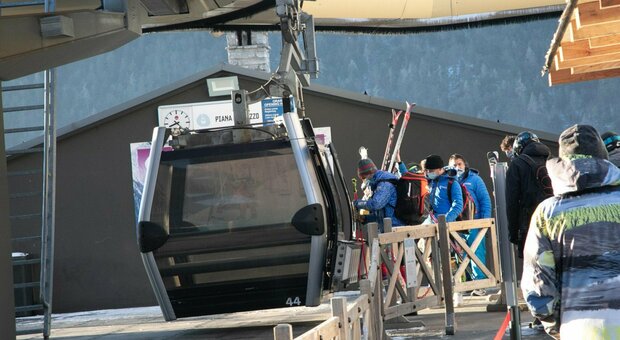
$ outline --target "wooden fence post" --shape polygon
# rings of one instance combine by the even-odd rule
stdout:
[[[339,318],[339,340],[349,340],[350,329],[349,320],[347,310],[347,302],[346,298],[340,297],[336,297],[331,299],[331,303],[332,315]]]
[[[392,268],[393,272],[400,272],[400,268],[396,268],[393,263],[394,260],[399,250],[399,243],[393,243],[387,245],[385,249],[389,259],[390,263],[386,264],[386,268]],[[384,218],[383,221],[384,229],[384,233],[392,233],[392,222],[391,218]],[[385,302],[388,306],[397,305],[398,295],[395,293],[390,296],[392,296],[391,301]],[[396,284],[398,285],[401,283],[397,280]]]
[[[289,324],[278,324],[278,325],[274,327],[274,340],[291,340],[293,339],[292,326]]]
[[[445,215],[438,215],[438,232],[440,247],[440,258],[442,270],[442,277],[444,297],[445,307],[445,331],[447,335],[455,335],[456,323],[452,295],[453,297],[453,279],[451,271],[449,238],[450,236]]]
[[[374,280],[374,282],[370,282],[370,286],[372,293],[369,297],[372,299],[371,305],[373,321],[371,322],[374,333],[369,333],[371,339],[383,339],[383,301],[382,290],[381,257],[380,252],[382,251],[378,243],[378,224],[373,222],[366,225],[367,227],[368,235],[367,240],[371,255],[370,261],[371,266],[376,264],[376,268],[369,268],[368,280]],[[376,246],[373,242],[377,240]]]
[[[378,312],[378,308],[375,304],[374,293],[372,290],[371,282],[367,279],[365,279],[360,281],[360,292],[362,295],[366,295],[369,306],[364,316],[365,339],[372,339],[375,333],[376,323],[375,317],[377,312]]]
[[[432,241],[431,244],[431,258],[433,269],[433,273],[436,285],[440,291],[438,293],[439,297],[444,300],[444,306],[445,304],[446,295],[443,289],[443,284],[441,268],[441,255],[439,251],[439,243],[438,232],[437,235]],[[439,232],[439,230],[436,231]]]

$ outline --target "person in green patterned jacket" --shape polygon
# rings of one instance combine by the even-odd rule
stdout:
[[[608,154],[599,135],[593,127],[586,125],[574,125],[563,132],[559,139],[559,157],[547,160],[547,169],[552,181],[555,196],[547,199],[538,206],[532,217],[524,252],[524,267],[521,285],[524,297],[533,316],[540,319],[547,332],[555,338],[568,339],[620,339],[620,169],[607,160]]]

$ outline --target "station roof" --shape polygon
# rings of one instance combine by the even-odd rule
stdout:
[[[225,64],[221,64],[190,76],[130,100],[57,129],[57,139],[60,140],[106,123],[110,121],[131,113],[136,108],[156,100],[171,93],[175,92],[196,82],[203,81],[207,78],[229,75],[235,75],[239,77],[257,81],[267,81],[272,77],[270,73],[252,70],[241,67]],[[315,83],[304,89],[305,94],[328,97],[333,97],[341,101],[347,101],[357,104],[385,108],[386,115],[390,113],[391,109],[406,111],[406,103],[317,84]],[[499,131],[508,134],[517,134],[527,128],[477,118],[419,106],[415,106],[412,113],[431,119],[435,119],[455,124],[467,125],[475,128]],[[41,145],[44,137],[40,136],[10,148],[9,150],[21,150]],[[536,133],[540,139],[556,143],[558,136],[554,134],[533,129],[527,129]]]
[[[547,54],[543,72],[549,72],[549,86],[555,85],[608,78],[620,76],[620,0],[568,0]]]

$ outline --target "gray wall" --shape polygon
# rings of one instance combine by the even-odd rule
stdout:
[[[419,162],[429,154],[438,154],[447,162],[450,155],[454,153],[460,153],[468,160],[470,167],[478,169],[487,186],[491,189],[490,172],[486,157],[488,151],[500,150],[499,145],[505,135],[519,133],[511,125],[502,130],[499,123],[497,128],[489,127],[496,124],[488,122],[485,127],[438,118],[447,114],[443,112],[420,108],[411,115],[401,148],[401,157],[405,163],[412,161]],[[338,100],[333,97],[325,95],[318,96],[306,95],[306,105],[308,114],[312,119],[314,126],[331,126],[334,142],[337,148],[341,165],[349,180],[356,176],[356,164],[359,159],[358,148],[363,145],[369,149],[369,157],[379,164],[382,160],[386,145],[391,113],[390,108],[363,103],[358,101]],[[557,142],[542,140],[551,148],[553,153],[557,155]],[[505,156],[500,151],[500,159],[505,160]],[[402,122],[404,114],[399,118]]]
[[[205,80],[200,80],[193,83],[113,115],[60,137],[58,144],[56,216],[56,249],[54,283],[54,312],[66,312],[151,305],[156,304],[141,261],[136,243],[129,143],[149,141],[157,121],[157,106],[211,100],[208,96]],[[332,135],[347,182],[355,176],[355,167],[359,156],[357,151],[361,144],[369,148],[371,158],[379,162],[384,151],[387,133],[387,125],[391,118],[389,108],[335,97],[307,90],[305,94],[307,114],[313,121],[314,126],[332,126]],[[456,123],[415,113],[410,120],[401,153],[404,160],[419,160],[432,152],[447,158],[451,153],[458,152],[468,158],[472,167],[479,168],[488,184],[488,171],[485,158],[486,151],[495,150],[506,132]],[[41,164],[31,155],[10,160],[8,169],[31,168]],[[240,77],[240,87],[252,91],[265,81]],[[11,209],[38,209],[36,202],[23,203]]]

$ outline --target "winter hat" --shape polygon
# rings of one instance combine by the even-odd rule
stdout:
[[[613,132],[607,132],[601,135],[602,139],[608,152],[610,152],[616,149],[620,148],[620,136]]]
[[[430,155],[425,158],[425,169],[432,170],[443,168],[445,164],[444,163],[442,159],[439,155]]]
[[[372,174],[377,171],[377,168],[375,164],[371,159],[367,158],[363,159],[362,159],[358,162],[357,173],[359,177],[364,177],[368,175]]]
[[[421,167],[420,165],[414,162],[411,162],[406,165],[408,171],[413,172],[419,172]]]
[[[606,149],[600,136],[594,127],[587,125],[582,125],[576,124],[563,131],[559,138],[559,156],[563,158],[570,158],[570,156],[579,155],[589,155],[596,158],[608,159],[608,154]]]

